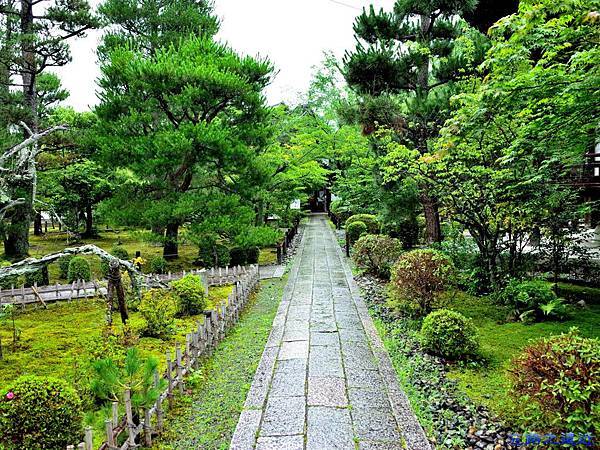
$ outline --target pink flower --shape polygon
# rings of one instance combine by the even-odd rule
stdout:
[[[11,391],[6,394],[6,398],[9,400],[12,400],[15,396],[15,394]]]

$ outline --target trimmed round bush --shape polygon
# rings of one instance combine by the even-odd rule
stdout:
[[[37,283],[38,286],[44,286],[49,284],[49,276],[47,266],[39,269],[34,272],[27,273],[25,276],[25,286],[28,287],[34,286]]]
[[[438,251],[430,249],[419,249],[402,254],[391,270],[391,285],[393,296],[390,306],[400,312],[410,313],[419,316],[425,315],[431,311],[434,302],[438,296],[450,286],[454,278],[454,267],[446,255]]]
[[[73,256],[62,256],[58,261],[60,273],[60,278],[65,279],[69,278],[68,277],[68,273],[70,261],[73,259]]]
[[[248,254],[247,250],[243,248],[239,247],[235,247],[230,250],[230,263],[232,266],[236,266],[240,265],[243,266],[247,264]]]
[[[178,298],[179,314],[182,315],[193,315],[202,313],[206,307],[205,288],[200,277],[196,275],[188,274],[180,279],[172,282],[170,284],[173,291]]]
[[[512,314],[521,321],[528,322],[532,322],[536,320],[553,319],[562,319],[566,317],[567,313],[566,305],[563,302],[555,293],[550,283],[540,280],[532,280],[524,281],[512,279],[507,284],[503,290],[496,297],[500,302],[512,308]]]
[[[356,221],[346,225],[346,233],[351,244],[354,244],[362,235],[367,233],[367,227],[365,223],[360,221]]]
[[[359,222],[363,222],[367,227],[368,232],[371,234],[380,234],[380,225],[375,215],[367,214],[357,214],[349,217],[346,221],[346,227],[352,223]]]
[[[50,377],[22,376],[1,392],[0,405],[0,442],[4,444],[9,448],[28,449],[64,449],[67,445],[76,444],[81,441],[82,413],[81,401],[76,391],[63,380]]]
[[[521,407],[528,410],[525,414],[529,417],[535,417],[542,424],[562,431],[567,423],[571,432],[598,434],[600,429],[600,340],[582,337],[576,329],[571,329],[569,333],[540,339],[523,350],[521,354],[512,360],[509,370],[512,386],[512,397],[518,400]]]
[[[213,244],[207,241],[199,245],[199,252],[198,257],[195,263],[203,267],[224,267],[230,265],[230,252],[228,247],[220,243]]]
[[[352,255],[353,259],[359,268],[365,269],[368,272],[383,278],[389,278],[391,266],[396,262],[402,253],[402,243],[397,239],[382,235],[372,235],[362,235],[355,244]]]
[[[175,317],[178,311],[178,299],[174,293],[161,289],[151,289],[143,294],[140,304],[138,309],[147,324],[142,331],[143,336],[155,337],[159,338],[171,335],[174,331],[175,321]]]
[[[167,272],[167,262],[165,258],[161,256],[154,256],[150,261],[150,270],[152,273],[163,274]]]
[[[91,270],[89,262],[85,258],[77,256],[72,259],[69,264],[68,272],[68,276],[67,278],[70,283],[78,280],[89,281],[91,278]]]
[[[445,309],[441,309],[431,313],[424,319],[421,330],[421,340],[423,348],[430,353],[441,356],[448,359],[455,360],[464,358],[476,354],[479,346],[476,330],[470,319],[455,311]]]
[[[250,264],[256,264],[259,262],[260,252],[260,248],[256,246],[247,249],[247,263]]]
[[[114,245],[111,249],[110,254],[122,260],[129,260],[129,254],[127,250],[123,247],[118,245]]]

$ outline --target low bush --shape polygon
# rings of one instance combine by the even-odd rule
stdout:
[[[206,307],[206,303],[205,288],[200,277],[196,275],[189,274],[176,281],[171,282],[171,286],[178,299],[178,309],[180,315],[191,315],[200,314]]]
[[[555,288],[555,291],[559,297],[564,298],[570,302],[575,303],[582,300],[589,304],[600,304],[600,289],[598,288],[577,285],[564,283],[558,283]]]
[[[454,282],[454,268],[448,257],[439,251],[428,249],[410,251],[401,255],[391,271],[391,290],[393,295],[389,306],[398,313],[402,312],[420,316],[425,315],[430,312],[436,298]]]
[[[248,254],[246,249],[239,247],[233,247],[230,251],[230,263],[232,266],[236,266],[240,265],[243,266],[247,264]]]
[[[402,244],[399,240],[383,235],[362,235],[354,245],[352,256],[358,267],[364,269],[373,274],[383,278],[389,278],[391,266],[396,262],[402,253]]]
[[[163,274],[167,272],[167,262],[165,258],[161,256],[154,256],[150,261],[150,272],[159,274]]]
[[[260,248],[255,246],[247,249],[247,263],[250,264],[257,264],[259,260],[260,254]]]
[[[49,276],[47,267],[44,267],[34,272],[27,273],[25,276],[24,283],[26,287],[30,287],[36,284],[39,286],[44,286],[49,284]]]
[[[429,352],[443,357],[449,359],[455,360],[475,355],[477,353],[479,346],[476,330],[470,319],[457,312],[445,309],[442,309],[431,313],[424,319],[421,330],[421,342],[424,349]]]
[[[551,284],[547,282],[539,280],[524,281],[512,279],[507,284],[503,290],[496,295],[496,299],[501,303],[511,307],[513,317],[524,322],[530,322],[548,319],[564,319],[567,315],[567,310],[563,300],[559,298],[553,290]]]
[[[2,396],[0,400],[0,441],[9,448],[28,449],[64,449],[67,445],[78,444],[81,439],[82,411],[80,400],[75,390],[62,380],[50,377],[22,376],[1,392]]]
[[[418,244],[420,231],[418,222],[416,217],[409,217],[405,218],[397,219],[390,222],[384,222],[381,228],[382,233],[398,239],[402,242],[404,249],[410,249]]]
[[[110,254],[122,260],[129,260],[129,254],[127,250],[123,247],[118,245],[114,245],[110,250]]]
[[[68,277],[68,273],[70,261],[73,259],[73,256],[62,256],[58,261],[60,274],[60,278],[63,279],[67,279]]]
[[[353,223],[358,222],[363,222],[367,227],[368,232],[371,234],[379,234],[381,226],[377,219],[375,215],[367,214],[357,214],[349,217],[346,221],[346,227]]]
[[[175,317],[178,311],[178,298],[171,292],[159,289],[151,289],[143,294],[139,307],[139,311],[144,319],[146,323],[145,327],[142,331],[142,335],[152,337],[163,337],[171,335],[174,331]]]
[[[346,220],[352,216],[352,212],[349,206],[345,205],[342,201],[338,199],[333,201],[330,206],[330,210],[337,218],[341,223],[346,222]]]
[[[69,283],[79,280],[88,281],[91,279],[91,268],[89,262],[83,257],[78,256],[71,259],[69,263],[68,274],[67,278]]]
[[[600,432],[600,340],[582,337],[575,328],[568,333],[541,339],[524,349],[522,354],[512,360],[509,372],[512,383],[512,391],[519,404],[523,409],[525,417],[532,421],[533,426],[540,423],[545,426],[549,425],[557,431],[564,431],[565,426],[572,432],[596,434]]]
[[[199,245],[199,250],[198,257],[195,263],[203,267],[224,267],[230,265],[230,253],[228,247],[219,243],[211,243],[209,240]]]
[[[360,221],[356,221],[351,223],[346,226],[346,233],[348,237],[350,244],[354,244],[361,236],[367,233],[367,227],[365,223]]]

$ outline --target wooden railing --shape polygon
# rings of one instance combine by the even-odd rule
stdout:
[[[259,273],[258,264],[240,269],[239,277],[234,283],[235,288],[229,296],[228,301],[216,310],[206,311],[204,321],[198,321],[195,330],[187,334],[184,349],[177,343],[173,353],[166,351],[166,370],[162,377],[167,387],[152,406],[138,411],[134,411],[129,390],[125,390],[122,402],[112,402],[112,416],[104,422],[106,438],[98,450],[126,450],[137,448],[142,444],[148,447],[152,445],[153,438],[164,428],[165,405],[170,409],[173,405],[175,392],[185,393],[185,377],[199,366],[201,358],[210,355],[218,343],[224,338],[226,333],[239,319],[240,314],[259,281]],[[67,447],[68,450],[77,449],[92,450],[92,431],[88,426],[85,436],[85,442],[80,443],[78,447],[72,446]],[[153,378],[155,386],[162,384],[158,371]],[[125,412],[121,417],[119,412],[121,404]]]

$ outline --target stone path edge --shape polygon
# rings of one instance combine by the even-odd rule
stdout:
[[[289,281],[284,288],[283,296],[272,324],[272,328],[256,372],[228,450],[246,450],[253,447],[259,430],[263,407],[266,399],[270,383],[274,370],[277,357],[279,342],[283,335],[285,322],[294,287]],[[288,279],[294,279],[298,273],[306,236],[304,232],[298,245],[298,251],[294,258]]]
[[[341,247],[338,244],[337,249],[351,294],[366,334],[378,364],[380,374],[384,382],[393,413],[398,424],[401,428],[403,437],[407,445],[407,449],[414,450],[433,450],[424,431],[414,413],[406,395],[398,383],[395,370],[388,353],[376,329],[365,302],[355,281],[352,272]],[[337,242],[335,235],[331,229],[329,231]]]

